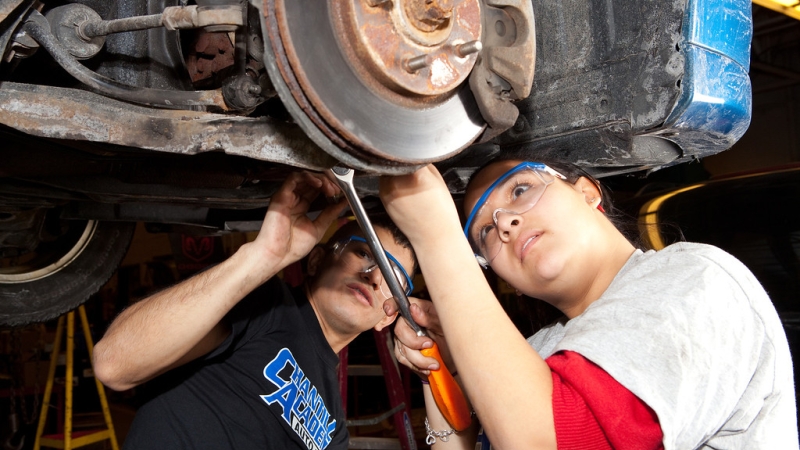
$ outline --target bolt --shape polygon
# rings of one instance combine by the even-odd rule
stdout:
[[[415,27],[424,32],[432,32],[447,26],[453,14],[453,0],[405,0],[404,5],[409,18],[409,22]]]
[[[87,34],[87,26],[90,24],[88,20],[82,22],[72,24],[75,26],[78,37],[85,42],[89,42],[92,37]]]
[[[451,17],[454,5],[452,0],[439,0],[428,2],[429,6],[427,10],[427,14],[429,18],[435,20],[439,21],[443,21]]]
[[[430,64],[430,60],[429,55],[425,54],[419,56],[413,57],[406,59],[404,65],[407,71],[411,73],[414,73],[426,67]]]
[[[253,85],[252,85],[247,88],[248,92],[252,95],[260,95],[262,90],[260,86],[255,84]]]
[[[474,40],[456,46],[456,54],[460,57],[464,58],[471,54],[480,52],[482,49],[482,43],[478,40]]]

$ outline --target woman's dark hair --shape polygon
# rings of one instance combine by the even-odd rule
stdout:
[[[485,164],[473,173],[468,188],[476,174],[495,163],[503,161],[516,160],[542,163],[564,175],[569,183],[574,184],[583,176],[595,184],[601,192],[601,201],[600,205],[609,221],[636,247],[642,249],[649,249],[649,245],[642,238],[637,219],[614,206],[610,190],[595,177],[579,166],[572,163],[546,158],[531,157],[530,155],[522,155],[515,153],[506,153]]]

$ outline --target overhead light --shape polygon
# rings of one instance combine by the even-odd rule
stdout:
[[[779,12],[795,19],[800,20],[800,0],[752,0],[754,4]]]

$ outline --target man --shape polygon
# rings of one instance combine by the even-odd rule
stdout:
[[[344,201],[327,207],[313,221],[306,216],[308,206],[320,194],[330,197],[339,189],[322,174],[297,173],[290,176],[272,199],[259,235],[224,262],[192,278],[134,304],[120,314],[94,349],[94,366],[97,378],[114,390],[125,390],[158,377],[158,392],[138,412],[124,445],[126,449],[327,449],[347,448],[348,437],[337,380],[338,352],[362,332],[372,328],[379,330],[392,323],[396,315],[386,316],[382,308],[388,289],[355,223],[347,224],[334,235],[327,247],[316,245],[335,218],[344,210]],[[414,254],[405,238],[388,222],[374,224],[385,249],[396,261],[394,269],[406,278],[400,282],[411,288],[405,269],[412,274],[416,264]],[[275,276],[283,268],[301,259],[308,254],[305,286],[292,290]]]

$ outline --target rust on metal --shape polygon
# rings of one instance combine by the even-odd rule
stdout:
[[[323,152],[295,125],[274,122],[266,118],[253,118],[180,110],[157,110],[110,99],[90,92],[64,88],[35,86],[13,83],[4,83],[4,89],[0,93],[0,123],[28,134],[55,139],[69,139],[124,146],[178,154],[193,154],[215,151],[315,170],[323,170],[337,163],[332,157]]]
[[[205,80],[212,80],[216,75],[234,64],[234,47],[227,33],[221,32],[208,32],[204,30],[198,30],[196,36],[193,46],[189,51],[186,59],[186,63],[189,74],[193,83],[199,83]]]
[[[162,16],[162,22],[165,28],[169,30],[173,30],[187,28],[192,28],[197,22],[197,7],[193,5],[192,7],[168,7],[164,9]]]
[[[269,37],[269,41],[276,58],[276,64],[284,81],[298,105],[320,131],[338,147],[342,149],[353,150],[353,147],[340,137],[317,112],[307,98],[297,79],[289,62],[289,57],[294,55],[287,54],[281,34],[281,26],[286,27],[285,18],[281,15],[282,11],[276,8],[276,0],[264,0],[264,7],[263,12],[265,20],[266,31]]]
[[[371,7],[367,1],[333,0],[332,7],[337,13],[332,15],[335,27],[347,39],[341,39],[350,45],[348,54],[352,61],[352,65],[367,83],[379,89],[388,90],[404,95],[439,96],[453,91],[466,79],[475,63],[478,51],[462,56],[458,51],[458,45],[480,40],[482,27],[480,0],[396,0],[381,7]],[[428,61],[426,65],[409,63],[413,58],[415,62]]]
[[[244,21],[241,6],[234,5],[220,6],[197,7],[197,17],[195,23],[196,26],[205,27],[215,27],[214,31],[233,31],[236,27],[244,25]]]
[[[453,0],[406,0],[402,2],[406,13],[410,21],[411,25],[424,32],[432,32],[447,26],[452,17],[453,7]]]
[[[348,82],[355,82],[354,91],[364,94],[371,101],[377,97],[385,102],[388,109],[399,107],[404,110],[427,110],[458,102],[453,100],[477,59],[477,52],[461,58],[456,52],[456,46],[481,38],[481,0],[457,0],[454,4],[450,19],[434,32],[425,32],[411,25],[404,11],[402,0],[380,3],[373,7],[368,0],[330,0],[327,4],[328,31],[336,38],[323,44],[328,51],[338,52],[334,59],[347,65]],[[362,161],[378,162],[383,170],[391,165],[408,163],[405,155],[382,151],[355,126],[332,112],[343,104],[328,105],[322,99],[330,94],[326,85],[315,85],[309,80],[319,74],[314,64],[325,65],[325,60],[316,53],[313,61],[308,60],[308,52],[298,56],[295,45],[307,52],[310,37],[298,31],[302,22],[302,13],[291,0],[264,0],[264,27],[275,61],[275,69],[295,103],[292,107],[301,110],[307,120],[336,147],[325,150],[335,154],[340,149]],[[404,66],[405,59],[428,54],[432,65],[411,75]],[[355,96],[350,105],[355,109],[362,99]],[[469,19],[476,22],[464,26]],[[340,101],[348,102],[345,95]]]

